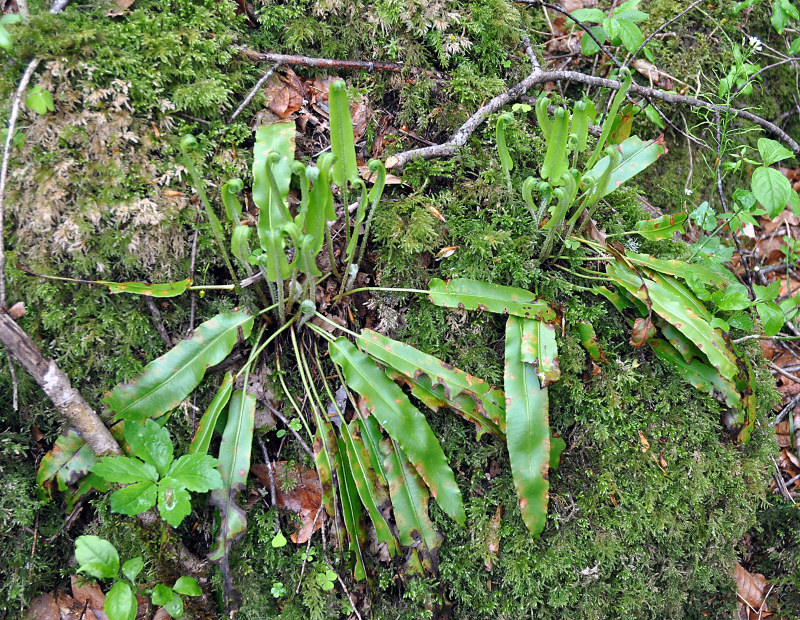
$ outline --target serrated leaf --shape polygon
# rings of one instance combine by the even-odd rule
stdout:
[[[88,473],[90,469],[98,460],[91,449],[77,431],[69,429],[65,435],[58,437],[52,449],[42,458],[36,478],[36,483],[40,490],[41,497],[47,501],[52,500],[50,490],[43,485],[55,477],[60,490],[66,490],[67,486],[75,484]]]
[[[344,188],[347,181],[353,182],[359,178],[355,150],[353,125],[348,102],[345,83],[341,79],[330,83],[328,99],[330,114],[331,151],[336,158],[333,164],[333,181],[339,188]]]
[[[164,476],[173,460],[173,452],[174,448],[168,430],[149,418],[143,425],[131,421],[125,425],[125,438],[134,455],[156,468],[160,475]]]
[[[135,596],[129,585],[122,581],[115,581],[113,585],[106,595],[103,609],[107,616],[114,620],[135,620],[138,608],[138,604]]]
[[[774,302],[770,301],[756,304],[756,310],[761,320],[765,336],[772,337],[778,333],[786,322],[786,316],[782,309]]]
[[[399,387],[364,354],[345,338],[340,338],[329,344],[331,359],[340,366],[349,385],[366,399],[368,408],[388,434],[397,441],[430,489],[442,509],[461,525],[466,521],[461,494],[440,444],[424,417],[412,404]]]
[[[619,163],[611,171],[607,184],[599,198],[606,196],[620,187],[628,180],[644,170],[651,165],[660,157],[667,152],[663,135],[656,139],[645,142],[636,136],[629,137],[616,147],[620,152],[622,156]],[[594,179],[600,179],[610,164],[610,158],[606,155],[596,163],[589,173]]]
[[[158,486],[158,505],[159,513],[166,522],[173,527],[178,527],[185,517],[191,513],[191,500],[189,492],[182,488],[175,479],[168,477],[162,480]]]
[[[92,472],[109,482],[128,484],[137,482],[148,481],[156,482],[158,479],[158,472],[151,464],[145,463],[136,458],[126,457],[105,457],[95,464],[91,469]]]
[[[362,548],[366,541],[366,532],[363,526],[360,500],[349,462],[346,457],[347,451],[343,440],[339,439],[335,458],[337,465],[338,479],[340,487],[340,496],[344,521],[349,540],[349,549],[354,553],[355,559],[353,574],[356,581],[366,579],[366,572],[363,560]]]
[[[223,486],[219,489],[212,491],[209,502],[220,510],[221,516],[220,532],[209,558],[213,560],[220,560],[229,553],[232,542],[243,536],[246,528],[246,516],[244,511],[237,503],[239,493],[245,489],[247,476],[250,466],[256,403],[255,397],[238,390],[232,395],[228,413],[228,418],[220,448],[218,469],[221,475]]]
[[[130,559],[121,566],[122,574],[132,582],[134,582],[137,576],[141,571],[144,565],[141,556]]]
[[[188,596],[202,596],[202,592],[195,578],[186,576],[182,576],[178,578],[173,587],[173,591]]]
[[[388,490],[372,465],[371,458],[362,438],[361,421],[356,418],[349,424],[343,422],[340,428],[347,452],[347,457],[359,497],[369,516],[374,526],[378,543],[386,543],[388,552],[393,558],[398,550],[397,541],[387,521],[391,508]]]
[[[219,463],[217,459],[205,454],[187,454],[177,459],[169,472],[169,477],[185,489],[195,492],[202,492],[222,488],[223,483],[220,473],[216,468]]]
[[[427,488],[418,473],[405,456],[397,442],[391,439],[385,439],[380,444],[384,467],[389,483],[389,489],[401,544],[407,547],[415,547],[420,551],[422,563],[431,573],[435,573],[438,567],[438,552],[443,540],[442,535],[436,531],[428,515],[428,506],[429,496]]]
[[[226,372],[222,382],[214,398],[201,418],[199,422],[193,439],[188,451],[189,454],[206,454],[209,448],[212,437],[220,414],[229,401],[232,390],[234,378],[231,372]]]
[[[539,321],[531,321],[527,320],[522,322],[521,358],[523,362],[532,365],[536,371],[540,383],[543,388],[559,380],[561,376],[558,358],[558,353],[555,335],[555,326]]]
[[[554,322],[558,319],[555,310],[532,293],[523,289],[493,284],[469,279],[459,278],[447,282],[434,278],[429,285],[429,300],[437,306],[470,310],[479,310],[502,314],[509,314],[525,318]]]
[[[191,287],[192,279],[190,278],[178,282],[162,283],[154,284],[143,282],[121,282],[119,283],[101,280],[93,282],[95,283],[107,286],[112,294],[125,293],[152,297],[165,298],[174,297],[182,294]]]
[[[221,313],[200,325],[195,331],[191,339],[182,341],[167,353],[147,365],[142,374],[130,382],[118,385],[103,400],[115,414],[115,419],[141,420],[158,417],[175,407],[192,392],[202,379],[207,368],[222,361],[233,349],[241,332],[244,339],[249,336],[253,323],[253,317],[241,311]]]
[[[402,378],[410,387],[413,394],[431,408],[437,411],[440,406],[448,407],[459,413],[467,420],[476,424],[479,435],[487,431],[505,439],[503,429],[505,425],[504,394],[484,380],[473,376],[409,345],[389,338],[371,330],[363,329],[357,343],[363,350],[386,365],[388,374],[394,379]]]
[[[671,239],[675,233],[684,234],[684,225],[688,215],[684,213],[665,215],[654,219],[638,221],[635,226],[638,233],[643,237],[651,241]]]
[[[754,170],[751,180],[751,189],[758,201],[766,210],[769,218],[775,218],[788,204],[793,190],[790,182],[782,173],[775,169],[762,166]]]
[[[635,13],[640,13],[646,17],[647,14],[638,11],[634,12],[628,12],[629,16],[625,18],[615,12],[619,26],[619,38],[626,49],[632,54],[636,52],[644,40],[642,33],[638,26],[630,18],[630,16],[638,17]]]
[[[110,497],[110,503],[112,511],[131,516],[139,514],[146,511],[156,504],[157,498],[157,484],[151,481],[145,481],[132,484],[116,491]]]
[[[533,366],[523,362],[521,352],[524,330],[523,321],[516,317],[509,317],[506,328],[504,387],[506,398],[507,445],[512,473],[524,522],[533,536],[538,536],[544,528],[547,511],[549,483],[548,472],[550,457],[550,441],[547,388],[541,387]]]
[[[83,535],[76,539],[75,555],[78,563],[80,572],[84,572],[98,579],[106,579],[115,578],[119,570],[119,556],[117,551],[111,543],[101,538],[91,535]]]

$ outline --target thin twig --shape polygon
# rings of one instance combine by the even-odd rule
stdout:
[[[350,593],[344,582],[340,576],[337,572],[333,571],[336,574],[338,582],[339,582],[348,598],[349,601],[358,620],[363,620],[359,612],[356,607],[355,602]],[[329,565],[328,568],[332,570]]]
[[[19,388],[18,380],[11,356],[7,355],[8,368],[10,377],[12,382],[12,406],[14,413],[18,412],[19,408],[18,394]]]
[[[34,529],[32,547],[30,558],[29,577],[29,586],[32,582],[32,577],[34,565],[34,560],[36,549],[39,531],[38,530],[38,512],[36,515]]]
[[[145,297],[148,308],[154,320],[154,325],[164,343],[168,348],[172,346],[170,338],[163,323],[162,315],[157,306],[151,297]]]
[[[301,445],[302,448],[313,458],[314,456],[313,452],[303,439],[301,435],[291,427],[288,419],[268,402],[266,404],[271,413],[280,419],[294,435]]]
[[[539,62],[532,47],[532,45],[528,35],[524,35],[522,40],[524,45],[525,51],[529,58],[531,63],[532,70],[535,71],[542,69]]]
[[[407,69],[403,63],[398,63],[374,61],[342,60],[303,56],[260,52],[240,46],[233,45],[234,50],[253,60],[265,61],[287,65],[298,65],[338,69],[357,69],[371,71],[401,72]],[[440,73],[429,70],[419,70],[430,76],[441,77]]]
[[[409,162],[415,159],[429,159],[454,155],[460,147],[465,145],[470,137],[483,123],[492,114],[508,104],[517,101],[535,86],[546,82],[571,80],[578,83],[618,90],[623,86],[619,81],[587,75],[576,71],[542,71],[535,71],[505,92],[498,95],[477,110],[452,136],[447,142],[433,146],[425,147],[402,152],[389,157],[386,162],[387,169],[401,169]],[[697,108],[707,109],[713,112],[729,113],[758,125],[765,129],[788,145],[794,153],[800,154],[800,144],[776,125],[747,111],[721,104],[715,104],[693,97],[662,91],[632,83],[629,92],[669,103],[686,105]]]
[[[625,66],[629,66],[635,60],[638,55],[645,47],[651,39],[655,37],[668,26],[683,16],[703,2],[703,0],[697,0],[674,17],[664,23],[646,38],[625,64]]]
[[[773,476],[779,489],[784,498],[793,503],[791,504],[796,504],[796,503],[786,487],[785,481],[783,480],[782,473],[774,457],[770,454],[769,456],[774,465],[776,472]]]
[[[791,411],[800,403],[800,393],[791,399],[783,408],[776,417],[774,421],[769,424],[772,426],[777,426],[788,414]]]
[[[260,78],[239,106],[227,121],[228,124],[231,124],[252,100],[257,92],[279,67],[281,63],[276,61],[273,65],[262,78]]]
[[[768,361],[767,364],[771,369],[794,382],[800,383],[800,379],[793,375],[787,372],[773,363]]]
[[[299,579],[295,594],[297,595],[299,594],[303,579],[305,569],[309,555],[312,538],[312,536],[310,535],[307,542],[307,547],[305,555],[303,562]],[[315,527],[324,506],[320,505],[316,513],[314,521],[311,530],[313,535]],[[324,531],[324,525],[323,528]]]

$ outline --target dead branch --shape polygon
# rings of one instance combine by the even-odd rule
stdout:
[[[81,435],[96,455],[121,453],[120,448],[101,419],[82,397],[78,391],[72,387],[68,377],[60,370],[54,361],[44,358],[33,341],[15,322],[4,308],[0,308],[0,343],[25,369],[42,388],[58,410]]]
[[[375,71],[400,72],[406,70],[405,64],[401,63],[374,61],[343,60],[323,58],[260,52],[240,46],[233,46],[233,49],[253,60],[272,62],[284,65],[300,65],[314,67],[320,67],[336,69],[353,69],[366,70],[370,72]],[[420,70],[419,71],[433,77],[442,77],[440,73],[430,70]]]
[[[619,81],[592,76],[574,71],[547,71],[534,69],[526,78],[505,92],[495,97],[480,108],[457,130],[447,142],[437,145],[410,150],[390,156],[386,162],[387,169],[402,169],[407,163],[415,159],[429,159],[454,155],[460,147],[464,146],[469,138],[488,117],[506,105],[519,100],[534,86],[548,82],[570,81],[618,91],[622,85]],[[789,146],[795,154],[800,154],[800,145],[778,126],[748,111],[708,102],[697,98],[670,93],[633,83],[628,92],[670,103],[705,109],[723,114],[729,113],[758,125],[766,130]]]
[[[250,102],[258,91],[263,85],[278,68],[280,66],[280,62],[275,62],[265,75],[260,78],[239,106],[227,121],[228,124],[231,124]]]

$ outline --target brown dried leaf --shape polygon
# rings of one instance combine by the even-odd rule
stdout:
[[[640,348],[647,344],[648,341],[656,335],[656,330],[653,324],[650,316],[643,318],[638,318],[635,320],[631,335],[629,342],[630,346],[634,348]]]
[[[105,602],[105,596],[100,587],[95,583],[90,582],[77,575],[71,575],[71,582],[72,596],[77,602],[83,605],[88,601],[89,608],[96,610],[102,610]]]
[[[373,184],[378,179],[378,174],[371,171],[368,165],[358,165],[359,176],[368,183]],[[402,185],[403,183],[402,178],[390,173],[386,175],[385,182],[386,185]]]
[[[56,602],[58,606],[61,620],[99,620],[91,608],[85,606],[85,602],[79,602],[72,597],[63,592],[58,591],[56,595]],[[105,614],[103,614],[103,619],[106,620]]]
[[[737,560],[733,574],[737,587],[737,593],[740,603],[740,611],[743,605],[757,612],[767,613],[771,613],[765,602],[765,595],[769,588],[765,577],[761,574],[754,574],[750,573],[740,565]]]
[[[7,312],[15,320],[23,316],[26,312],[25,303],[21,301],[16,303],[9,308]]]
[[[294,512],[300,517],[302,524],[298,531],[290,535],[292,542],[299,544],[307,542],[313,533],[321,527],[324,516],[321,512],[318,519],[317,515],[322,501],[322,491],[318,475],[314,470],[300,466],[294,466],[287,468],[287,462],[274,462],[275,472],[276,500],[278,507]],[[251,466],[251,471],[266,489],[270,488],[269,472],[265,464],[255,464]]]
[[[780,448],[792,448],[791,444],[789,419],[786,419],[775,426],[776,440]],[[794,433],[796,439],[800,434],[800,413],[794,412]]]
[[[303,101],[303,96],[291,86],[283,83],[277,80],[272,80],[264,87],[264,94],[269,110],[282,119],[285,119],[302,107]]]
[[[638,431],[638,433],[641,445],[641,449],[643,453],[646,453],[650,448],[650,446],[649,442],[645,436],[642,431]]]
[[[38,596],[32,600],[30,606],[25,614],[26,620],[60,620],[60,615],[58,606],[53,595],[49,593],[45,593]]]
[[[665,73],[660,70],[652,63],[643,58],[638,58],[631,64],[636,70],[638,72],[652,82],[665,90],[672,90],[674,86],[672,79]]]

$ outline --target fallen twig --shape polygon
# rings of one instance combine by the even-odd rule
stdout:
[[[592,76],[574,71],[547,71],[534,69],[528,76],[505,92],[496,96],[475,112],[452,136],[446,143],[410,150],[390,156],[386,162],[386,168],[400,170],[409,162],[415,159],[429,159],[454,155],[460,147],[464,146],[469,138],[489,116],[511,102],[517,101],[535,86],[546,82],[571,80],[580,83],[618,91],[622,85],[620,81]],[[693,97],[662,91],[632,83],[629,92],[669,103],[686,105],[721,113],[731,113],[762,127],[789,146],[795,154],[800,154],[800,144],[775,124],[747,111],[720,104],[715,104]]]
[[[242,102],[228,120],[227,123],[231,124],[251,101],[257,92],[278,68],[281,63],[276,61],[273,66],[269,69],[265,75],[260,78]]]
[[[303,56],[260,52],[240,46],[233,46],[233,49],[253,60],[273,62],[285,65],[300,65],[314,67],[320,67],[336,69],[354,69],[365,70],[369,72],[376,71],[399,72],[406,70],[404,63],[399,63],[376,61],[342,60]],[[434,77],[442,77],[437,71],[419,69],[415,70]]]

